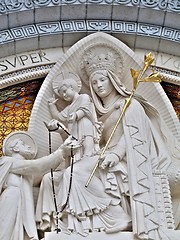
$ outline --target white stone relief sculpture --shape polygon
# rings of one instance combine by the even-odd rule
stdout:
[[[68,146],[71,142],[69,138],[64,145],[51,155],[43,157],[39,159],[32,160],[35,156],[37,152],[37,147],[35,142],[28,132],[19,131],[11,133],[7,136],[3,143],[3,150],[4,156],[0,160],[0,232],[0,239],[7,240],[13,239],[18,240],[30,239],[39,240],[36,227],[34,212],[33,190],[32,184],[33,176],[34,172],[44,173],[48,172],[52,168],[56,168],[60,164],[69,148]]]
[[[82,82],[81,94],[88,94],[95,106],[98,120],[104,124],[99,144],[100,151],[90,156],[81,155],[81,159],[73,164],[72,184],[68,202],[62,212],[61,211],[66,202],[71,174],[71,166],[54,171],[54,177],[57,203],[60,212],[58,228],[63,232],[70,234],[77,233],[82,236],[87,236],[98,231],[110,234],[124,231],[133,233],[134,239],[176,239],[173,219],[175,215],[175,224],[178,230],[179,203],[180,195],[171,195],[178,211],[172,215],[171,197],[169,191],[166,197],[171,214],[171,224],[166,224],[166,214],[163,214],[164,218],[160,218],[158,199],[164,199],[162,188],[158,186],[159,191],[154,187],[163,179],[162,175],[171,171],[170,177],[170,185],[179,184],[178,172],[180,167],[179,160],[179,144],[176,139],[179,135],[179,123],[171,106],[159,85],[152,83],[144,83],[139,87],[116,130],[108,147],[89,185],[85,187],[87,180],[98,159],[99,155],[109,138],[124,106],[125,101],[130,95],[132,87],[132,80],[130,74],[130,68],[139,69],[141,63],[132,51],[119,41],[104,33],[95,33],[78,42],[59,60],[46,79],[40,91],[34,106],[31,118],[29,130],[38,142],[40,155],[46,155],[47,142],[43,139],[48,138],[47,129],[43,128],[43,121],[49,122],[52,118],[51,112],[56,121],[51,122],[51,127],[58,128],[59,112],[69,108],[62,100],[58,101],[53,98],[54,90],[57,98],[58,93],[54,87],[54,82],[61,73],[69,71],[74,74],[79,76]],[[50,175],[46,174],[42,179],[36,211],[36,217],[38,228],[42,231],[52,231],[56,228],[54,216],[55,212]],[[54,147],[58,148],[65,139],[56,133],[52,136]],[[167,128],[159,116],[158,110],[166,122]],[[171,170],[173,165],[177,168],[174,175]],[[72,132],[66,121],[64,121],[68,131]],[[51,114],[47,102],[50,98]],[[41,133],[37,135],[36,128],[41,129]],[[77,124],[77,129],[81,130],[82,126]],[[169,233],[168,228],[174,232]],[[176,181],[172,180],[175,175]]]
[[[54,90],[56,94],[60,99],[59,100],[63,101],[70,103],[69,105],[64,108],[60,113],[55,104],[57,101],[54,96],[48,101],[50,110],[52,117],[62,123],[66,123],[68,130],[68,132],[82,143],[82,146],[76,154],[75,159],[76,161],[80,160],[82,156],[90,156],[99,150],[100,128],[100,123],[98,123],[94,105],[88,94],[78,94],[81,89],[81,82],[79,78],[74,74],[70,73],[62,73],[53,81],[54,85]],[[68,77],[62,76],[66,74]]]
[[[49,100],[50,108],[53,117],[67,123],[68,131],[81,142],[83,148],[79,154],[75,154],[75,160],[72,184],[69,201],[67,206],[59,217],[59,229],[68,233],[72,232],[76,232],[83,236],[87,236],[90,231],[98,231],[102,229],[108,232],[115,232],[127,229],[130,225],[131,221],[128,210],[124,211],[119,204],[120,200],[115,197],[113,201],[105,192],[103,182],[96,177],[91,184],[89,188],[85,188],[85,182],[97,160],[99,148],[97,134],[98,136],[98,130],[95,126],[97,122],[96,116],[92,102],[87,94],[78,95],[78,88],[76,92],[77,83],[68,78],[64,80],[58,76],[59,83],[58,88],[54,91],[66,101],[68,100],[72,103],[66,107],[63,111],[59,112],[54,104],[56,100],[53,98]],[[55,226],[55,218],[52,222],[54,209],[53,200],[51,192],[51,175],[47,174],[43,178],[40,188],[40,192],[37,207],[37,222],[39,222],[39,230],[45,230],[48,226],[53,230]],[[64,205],[65,205],[69,186],[68,182],[70,178],[70,171],[71,167],[70,167],[63,171],[56,171],[55,174],[57,201],[60,211]],[[77,119],[72,120],[72,116],[76,116],[77,113]],[[47,203],[47,198],[51,203],[49,206]],[[121,214],[122,219],[118,219]],[[62,123],[56,122],[55,123],[61,124]],[[54,127],[57,129],[58,125]],[[54,124],[54,122],[49,122]]]

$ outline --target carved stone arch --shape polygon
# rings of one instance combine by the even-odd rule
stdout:
[[[34,137],[37,142],[39,148],[38,157],[48,154],[48,132],[43,122],[48,122],[51,118],[49,111],[47,102],[49,98],[51,98],[53,94],[52,82],[60,72],[66,70],[76,73],[82,77],[80,65],[84,53],[89,47],[93,45],[97,47],[100,46],[106,46],[121,55],[122,55],[124,63],[124,69],[122,77],[122,81],[128,89],[132,90],[132,79],[130,73],[130,67],[137,70],[141,67],[143,62],[136,55],[132,50],[119,40],[106,33],[98,32],[85,37],[72,46],[59,60],[55,65],[46,78],[39,92],[35,102],[33,108],[29,125],[29,131]],[[138,88],[136,92],[140,94],[146,99],[153,105],[154,105],[159,112],[166,123],[171,132],[180,140],[180,131],[179,122],[172,106],[169,100],[160,85],[155,83],[142,83]],[[57,148],[61,144],[62,140],[59,135],[54,133],[52,139],[52,143],[53,147],[52,150]],[[81,92],[85,92],[89,93],[89,90],[87,86],[84,82],[86,76],[83,74],[82,84],[82,88]],[[58,107],[63,108],[62,101]]]

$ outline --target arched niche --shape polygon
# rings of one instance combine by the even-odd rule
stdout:
[[[81,92],[89,93],[89,91],[87,75],[82,71],[81,66],[82,58],[84,53],[89,47],[94,46],[100,46],[111,50],[123,57],[123,72],[121,76],[121,80],[127,88],[131,90],[133,81],[130,72],[130,68],[137,70],[142,68],[143,64],[143,59],[139,59],[133,51],[123,43],[119,40],[106,33],[98,32],[90,35],[82,39],[72,46],[57,62],[53,68],[49,73],[44,81],[35,101],[33,108],[29,125],[29,131],[34,137],[38,145],[39,150],[38,153],[38,157],[48,154],[48,131],[45,126],[44,122],[48,122],[52,118],[48,107],[48,99],[52,97],[54,93],[52,85],[53,81],[62,71],[67,70],[75,73],[81,77],[82,85]],[[161,116],[164,120],[168,128],[175,137],[180,141],[180,129],[179,122],[176,115],[174,110],[168,98],[159,83],[143,83],[138,86],[137,92],[150,102],[159,111]],[[63,142],[59,134],[53,133],[51,137],[52,137],[52,151],[58,147]],[[59,103],[59,109],[62,109],[65,105],[61,100]]]

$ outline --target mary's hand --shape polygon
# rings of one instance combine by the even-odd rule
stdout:
[[[116,154],[112,153],[108,153],[104,158],[101,164],[100,163],[100,168],[103,169],[108,168],[106,167],[111,167],[109,168],[113,167],[119,163],[119,158]]]

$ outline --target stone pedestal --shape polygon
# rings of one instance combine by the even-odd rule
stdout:
[[[107,234],[104,232],[95,232],[91,233],[86,237],[80,236],[80,235],[75,233],[73,234],[67,235],[69,234],[61,233],[61,232],[57,234],[56,232],[47,232],[46,231],[44,240],[85,240],[137,240],[137,238],[133,237],[133,233],[131,232],[122,232],[111,234]],[[180,230],[174,230],[162,229],[164,237],[167,239],[172,240],[179,240],[180,238]]]
[[[70,235],[62,233],[51,232],[47,232],[46,234],[45,232],[45,240],[80,240],[96,240],[94,239],[101,240],[135,240],[135,238],[133,238],[133,236],[132,232],[122,232],[111,234],[107,234],[103,232],[95,232],[91,233],[86,237],[81,236],[78,234],[70,234]]]

